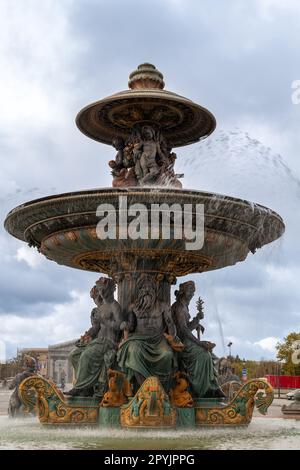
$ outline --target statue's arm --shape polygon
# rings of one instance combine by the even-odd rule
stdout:
[[[166,307],[163,313],[163,317],[167,332],[170,336],[171,335],[174,339],[176,335],[176,327],[172,317],[171,309],[167,306]]]
[[[21,373],[20,373],[18,374],[17,374],[9,385],[8,389],[11,390],[12,390],[18,386],[21,382],[22,381],[21,377]]]
[[[94,321],[94,325],[88,330],[85,332],[84,336],[87,336],[91,338],[92,339],[96,338],[101,328],[100,318],[96,318]]]
[[[128,330],[129,332],[133,332],[135,330],[136,326],[136,318],[135,314],[131,311],[130,310],[128,317]]]
[[[99,332],[101,328],[100,322],[99,324],[93,326],[88,330],[85,332],[84,336],[88,336],[92,338],[93,340],[96,337]]]
[[[190,328],[190,324],[194,321],[192,320],[191,322],[187,322],[186,316],[184,311],[183,310],[179,308],[175,308],[173,312],[174,316],[176,319],[176,324],[177,324],[181,334],[181,340],[183,341],[187,338],[188,338],[198,343],[198,341],[196,337],[192,334],[192,329]]]
[[[118,166],[119,167],[123,167],[124,154],[123,150],[118,150],[117,155],[116,153],[115,161]]]
[[[143,141],[139,141],[141,142],[135,144],[133,150],[133,152],[135,156],[136,159],[141,152],[142,152],[143,146]]]
[[[109,326],[116,330],[120,330],[123,318],[122,315],[122,310],[119,304],[117,302],[113,304],[112,305],[111,312],[109,318],[108,318],[105,320],[106,324],[109,324]]]
[[[187,325],[190,331],[192,331],[198,327],[199,325],[199,320],[197,316],[195,317],[191,320],[191,321],[187,323]]]
[[[162,161],[163,162],[167,162],[167,155],[162,151],[161,146],[159,140],[156,144],[157,148],[157,152]]]
[[[121,330],[125,330],[130,333],[134,331],[136,327],[136,319],[135,315],[131,309],[130,309],[128,313],[127,320],[122,322],[121,325]]]

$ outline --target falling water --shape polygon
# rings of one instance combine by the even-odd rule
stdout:
[[[181,158],[178,158],[177,171],[185,173],[184,187],[212,191],[244,199],[269,206],[274,210],[278,210],[288,202],[293,202],[294,206],[300,197],[300,181],[289,167],[280,154],[272,152],[271,148],[264,145],[256,139],[250,137],[248,133],[236,128],[232,131],[220,130],[208,139],[203,141],[191,148],[186,148],[181,151]]]
[[[184,187],[214,192],[248,200],[253,210],[260,204],[264,205],[278,212],[283,218],[287,228],[288,234],[259,250],[259,254],[265,262],[281,263],[284,258],[282,251],[284,246],[293,246],[291,239],[298,236],[298,223],[295,219],[295,213],[298,209],[300,197],[300,181],[289,167],[281,155],[277,154],[247,133],[236,128],[230,131],[221,130],[216,132],[211,138],[202,141],[191,148],[179,149],[176,170],[185,174]],[[200,290],[202,285],[209,299],[211,314],[219,326],[219,332],[223,348],[225,351],[225,343],[221,319],[218,310],[217,302],[213,294],[213,289],[208,280],[203,277],[199,283]],[[289,244],[284,240],[288,236]],[[265,221],[262,216],[261,224]]]

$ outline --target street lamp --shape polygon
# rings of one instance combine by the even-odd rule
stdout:
[[[278,398],[280,398],[280,381],[281,371],[281,367],[282,365],[280,361],[278,361],[277,364],[277,382],[278,394]]]
[[[229,342],[227,346],[228,346],[229,350],[229,358],[231,355],[231,346],[234,344],[231,342]]]

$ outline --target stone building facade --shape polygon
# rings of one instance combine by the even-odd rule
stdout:
[[[76,339],[70,341],[48,346],[48,377],[55,381],[57,384],[61,384],[63,376],[66,384],[73,384],[73,369],[71,364],[68,358],[70,352],[74,347]]]

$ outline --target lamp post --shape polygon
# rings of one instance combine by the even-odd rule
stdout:
[[[234,344],[231,342],[229,342],[227,346],[228,346],[229,350],[229,357],[231,357],[231,346]]]
[[[279,360],[277,363],[277,382],[278,394],[278,398],[280,398],[280,383],[281,367],[281,363]]]

